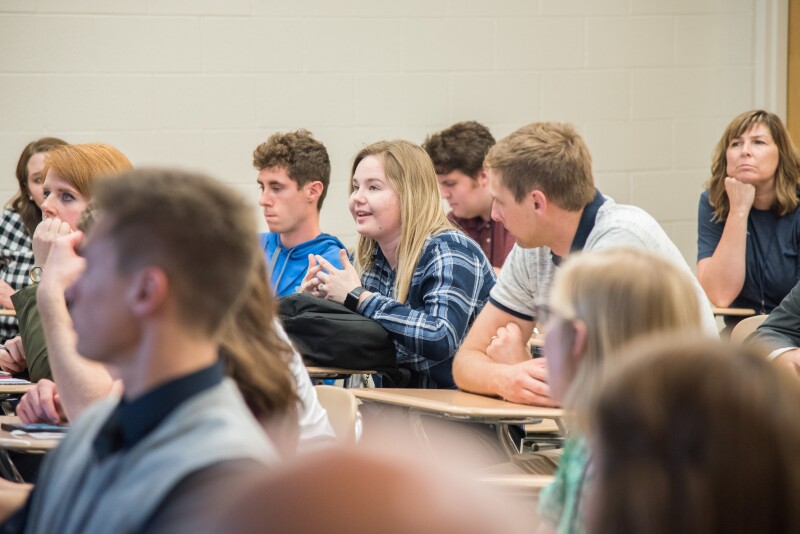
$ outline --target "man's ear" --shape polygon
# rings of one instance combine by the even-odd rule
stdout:
[[[317,203],[318,199],[322,194],[324,187],[321,181],[315,181],[307,183],[305,186],[307,201]]]
[[[488,187],[489,180],[488,173],[486,168],[482,168],[477,174],[476,179],[478,186],[484,188]]]
[[[130,308],[134,315],[142,317],[153,314],[163,306],[167,298],[169,291],[169,281],[165,273],[161,268],[150,266],[138,270],[132,277],[127,296],[129,302]]]
[[[530,198],[532,203],[534,211],[541,212],[546,211],[549,204],[549,201],[544,193],[541,190],[535,189],[529,193],[529,200]]]

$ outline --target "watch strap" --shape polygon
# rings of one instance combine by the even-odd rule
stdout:
[[[360,286],[354,289],[350,292],[347,295],[344,302],[345,307],[354,312],[358,311],[357,310],[360,295],[366,290]]]

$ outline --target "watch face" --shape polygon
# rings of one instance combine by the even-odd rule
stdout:
[[[41,279],[41,275],[43,270],[41,267],[36,267],[32,268],[29,274],[31,280],[35,283],[39,283]]]

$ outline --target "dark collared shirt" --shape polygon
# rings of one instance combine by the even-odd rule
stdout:
[[[218,360],[213,365],[163,384],[132,401],[128,401],[123,398],[102,427],[93,444],[94,449],[100,460],[120,451],[132,448],[152,431],[173,411],[190,398],[221,383],[224,378],[224,369],[222,361]],[[36,487],[29,495],[25,505],[8,518],[0,527],[0,533],[5,534],[24,532]]]
[[[595,225],[595,222],[598,211],[605,201],[604,197],[599,190],[595,189],[595,198],[583,209],[577,230],[570,248],[570,252],[581,251],[584,247],[589,236]],[[559,265],[563,258],[551,252],[554,265]]]
[[[490,264],[494,267],[500,268],[513,247],[515,243],[515,239],[502,224],[493,220],[485,221],[480,217],[470,218],[462,218],[454,216],[451,211],[447,217],[471,238],[477,242],[489,260]]]
[[[132,448],[159,425],[173,410],[190,398],[221,383],[224,377],[223,363],[219,360],[213,365],[163,384],[132,401],[122,398],[101,429],[92,445],[100,460],[118,451]]]

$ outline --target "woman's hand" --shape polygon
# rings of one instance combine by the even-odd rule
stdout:
[[[737,213],[741,215],[747,215],[752,208],[755,198],[755,188],[752,184],[744,183],[733,177],[725,177],[725,188],[729,201],[730,209],[730,213]]]
[[[340,259],[343,269],[337,269],[324,258],[318,255],[316,256],[317,266],[325,270],[317,273],[316,276],[319,281],[316,287],[318,296],[339,303],[344,303],[347,294],[357,287],[361,286],[361,280],[356,270],[349,260],[346,250],[342,249],[340,252]]]
[[[10,373],[18,373],[27,368],[27,364],[25,351],[21,336],[17,336],[6,341],[4,349],[0,349],[0,369]]]
[[[62,236],[70,234],[72,230],[68,224],[57,218],[48,218],[39,223],[36,228],[33,237],[33,242],[34,264],[37,266],[44,266],[46,262],[51,247],[55,240]]]

